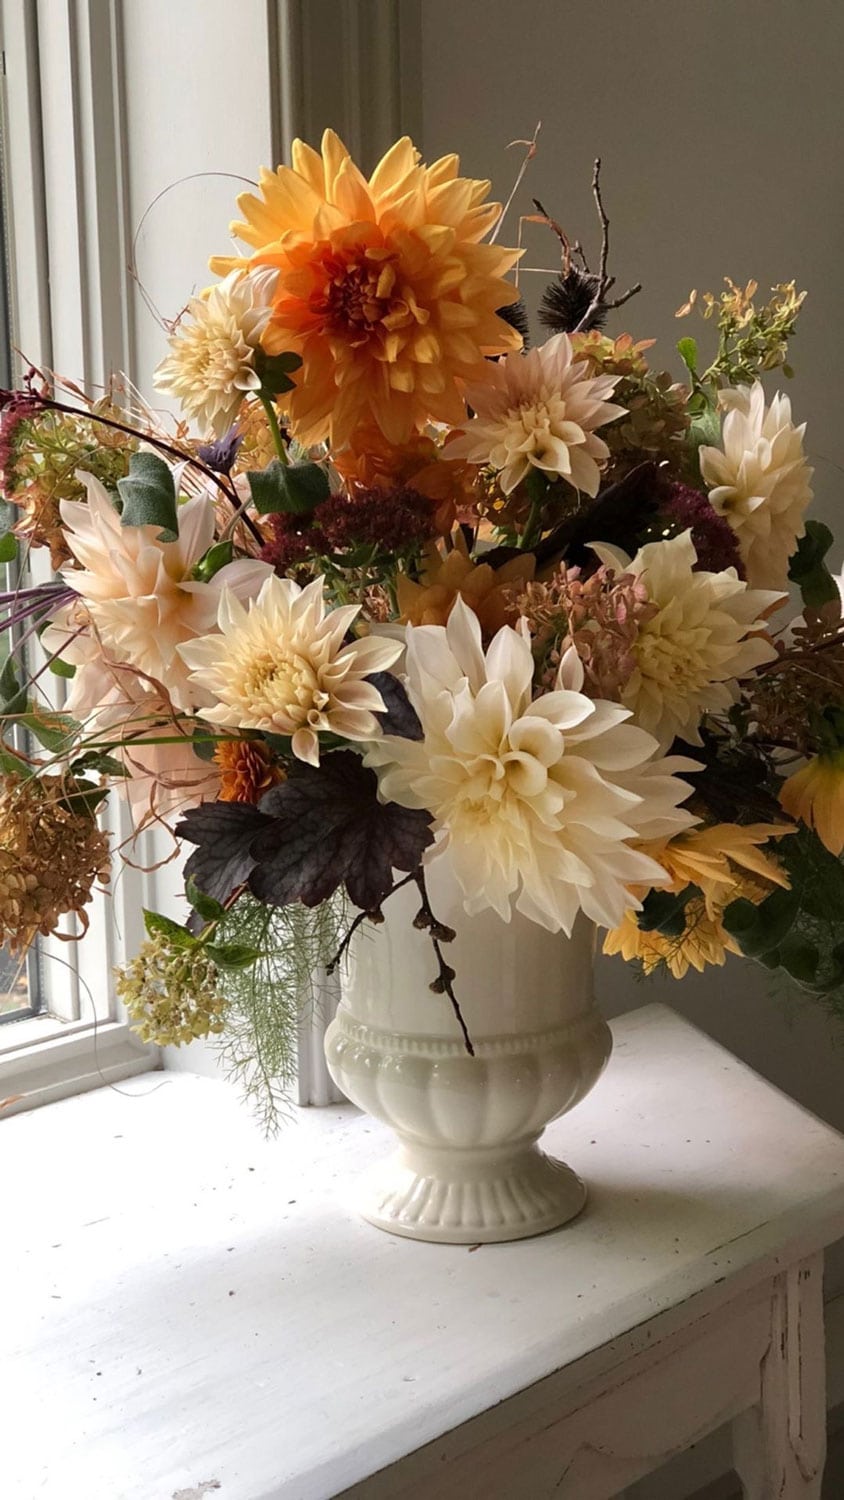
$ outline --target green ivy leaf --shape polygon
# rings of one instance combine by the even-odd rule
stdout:
[[[48,664],[50,670],[56,677],[71,679],[76,675],[77,667],[58,658],[52,658]]]
[[[800,907],[800,897],[795,890],[776,889],[757,906],[743,898],[728,904],[722,918],[723,926],[739,945],[743,954],[748,957],[758,958],[783,944],[794,923]]]
[[[77,721],[69,716],[54,712],[45,711],[38,708],[33,709],[20,715],[19,721],[39,742],[47,750],[54,753],[66,750],[75,735],[79,732],[80,726]]]
[[[16,559],[18,552],[18,545],[16,536],[8,530],[0,536],[0,564],[8,564]]]
[[[25,779],[34,774],[34,768],[30,765],[0,738],[0,771],[4,774],[16,774]]]
[[[799,586],[804,605],[813,609],[819,609],[829,602],[837,601],[839,597],[837,585],[824,560],[833,543],[833,534],[823,522],[811,519],[806,522],[805,532],[789,562],[788,579]]]
[[[637,915],[637,924],[643,931],[657,931],[670,938],[682,936],[686,925],[686,905],[697,892],[697,887],[690,883],[679,893],[656,890],[649,892],[643,903],[642,909]]]
[[[17,674],[16,664],[11,656],[7,656],[0,673],[0,717],[14,717],[26,710],[27,704],[27,698],[25,690],[21,685]]]
[[[221,903],[200,889],[193,877],[189,877],[186,883],[186,897],[193,910],[206,922],[214,922],[224,915],[225,909]]]
[[[70,771],[72,775],[81,775],[85,773],[94,772],[111,776],[124,777],[129,774],[125,765],[115,758],[103,752],[92,750],[86,752],[70,764]]]
[[[300,356],[290,351],[271,357],[259,348],[255,352],[255,369],[261,381],[260,395],[272,398],[290,391],[295,386],[295,382],[289,378],[290,374],[301,367],[302,361]]]
[[[685,366],[694,381],[697,371],[698,346],[695,338],[686,336],[680,339],[676,347]]]
[[[194,568],[193,577],[200,581],[207,582],[211,580],[219,570],[233,560],[234,552],[233,541],[225,540],[216,543],[208,550]]]
[[[143,916],[145,928],[149,937],[161,936],[175,946],[188,948],[195,945],[197,940],[188,929],[172,919],[162,914],[143,908]]]
[[[220,967],[226,969],[240,969],[248,967],[258,960],[262,955],[259,949],[243,944],[230,943],[232,944],[207,944],[204,950],[208,957]]]
[[[158,540],[170,543],[178,538],[177,499],[172,471],[159,455],[146,451],[131,453],[128,476],[118,479],[117,486],[122,504],[121,521],[124,526],[137,526],[152,525],[160,528]]]
[[[326,471],[316,463],[308,462],[286,465],[277,458],[263,471],[248,471],[247,476],[256,510],[261,514],[283,513],[308,514],[331,493]]]

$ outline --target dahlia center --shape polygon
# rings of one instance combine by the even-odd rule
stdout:
[[[321,265],[321,284],[311,297],[311,309],[321,320],[328,331],[353,340],[362,340],[377,330],[393,330],[410,322],[413,318],[408,304],[397,292],[397,270],[394,258],[387,251],[360,246],[342,253],[331,250],[324,255]]]
[[[322,710],[328,701],[328,695],[321,690],[318,676],[311,662],[294,652],[287,654],[266,654],[251,662],[243,680],[242,692],[246,701],[261,701],[270,714],[279,712],[301,717],[313,710]]]

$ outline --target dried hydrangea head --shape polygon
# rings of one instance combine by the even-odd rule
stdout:
[[[137,954],[124,969],[116,971],[116,992],[128,1011],[132,1027],[143,1041],[161,1045],[180,1045],[201,1037],[223,1032],[226,1002],[218,992],[218,969],[200,947],[174,947],[159,933],[144,942]]]
[[[582,579],[579,568],[561,568],[549,581],[530,583],[516,601],[520,616],[528,621],[542,684],[550,690],[565,651],[573,646],[581,661],[589,691],[598,697],[619,700],[623,686],[636,667],[635,644],[641,628],[657,611],[644,586],[636,577],[601,566],[589,579]]]
[[[110,867],[108,841],[87,808],[82,793],[70,778],[46,774],[24,778],[12,772],[0,780],[0,943],[15,953],[25,952],[37,935],[52,935],[62,915],[76,913],[84,931],[88,925],[86,909],[96,881],[106,882]]]

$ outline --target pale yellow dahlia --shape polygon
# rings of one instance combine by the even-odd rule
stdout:
[[[502,490],[509,495],[534,467],[553,478],[562,477],[583,492],[595,497],[600,484],[600,466],[610,451],[595,430],[624,415],[626,409],[608,401],[619,376],[591,373],[588,364],[574,360],[570,337],[562,332],[526,354],[514,353],[497,363],[481,385],[468,387],[467,400],[476,414],[463,433],[448,444],[448,455],[495,469]]]
[[[666,878],[662,866],[630,844],[646,831],[670,835],[694,821],[679,804],[691,788],[672,774],[674,766],[657,758],[654,738],[629,723],[629,713],[615,704],[591,700],[582,691],[583,671],[573,651],[563,663],[557,689],[533,699],[533,659],[528,634],[504,625],[484,653],[478,616],[458,597],[444,626],[407,627],[408,690],[425,736],[419,742],[387,735],[366,748],[366,762],[377,769],[382,797],[406,807],[427,809],[433,815],[435,840],[428,857],[435,859],[447,848],[469,914],[491,908],[508,921],[513,907],[549,930],[570,933],[579,910],[603,925],[616,926],[630,902],[629,887],[639,881],[649,886]]]
[[[391,443],[404,443],[430,419],[454,425],[466,415],[458,383],[483,381],[489,369],[483,357],[520,347],[521,337],[495,312],[518,299],[516,289],[502,278],[518,259],[518,252],[480,243],[498,217],[499,205],[485,201],[490,183],[458,177],[459,161],[453,154],[425,167],[407,136],[390,149],[367,181],[332,130],[323,135],[321,155],[299,140],[292,144],[292,166],[260,171],[260,197],[245,193],[237,201],[244,220],[232,224],[232,233],[253,249],[250,257],[213,257],[210,268],[216,273],[262,265],[277,269],[272,315],[261,340],[269,355],[292,351],[303,358],[294,389],[285,399],[293,434],[305,445],[328,438],[336,449],[353,441],[356,430],[373,421]]]
[[[111,682],[114,666],[124,666],[144,675],[143,690],[155,689],[168,697],[177,709],[188,710],[196,705],[197,695],[190,685],[188,669],[177,652],[177,645],[213,628],[222,588],[234,590],[242,597],[252,597],[272,570],[267,563],[244,559],[227,564],[208,583],[194,579],[193,569],[214,541],[214,503],[208,495],[197,496],[178,508],[178,540],[163,543],[158,526],[125,526],[103,485],[91,475],[80,474],[87,489],[88,503],[62,501],[61,512],[67,542],[78,565],[63,568],[64,578],[80,598],[57,614],[43,637],[45,646],[78,668],[68,699],[68,712],[82,718],[101,705],[104,681]]]
[[[713,508],[725,517],[735,532],[749,584],[754,587],[786,589],[789,559],[804,531],[804,514],[812,498],[811,480],[814,472],[806,460],[803,441],[806,424],[795,426],[791,419],[791,404],[787,397],[778,393],[767,408],[763,388],[757,380],[753,386],[724,390],[719,398],[726,411],[722,433],[722,447],[700,447],[700,466]]]
[[[683,978],[691,967],[700,973],[709,965],[724,966],[727,953],[740,954],[741,949],[721,923],[725,907],[740,897],[759,903],[775,886],[788,887],[789,881],[784,869],[759,846],[795,831],[784,824],[719,824],[684,831],[672,839],[645,843],[644,849],[666,869],[665,887],[678,894],[692,883],[701,891],[687,903],[684,931],[674,936],[639,928],[633,908],[627,910],[621,923],[605,936],[603,950],[606,955],[620,954],[626,961],[640,960],[647,974],[665,965],[675,978]]]
[[[844,748],[815,756],[786,780],[779,792],[780,804],[789,815],[798,818],[815,831],[819,839],[832,854],[839,856],[844,852]]]
[[[781,601],[779,593],[749,588],[732,567],[716,574],[696,569],[697,557],[690,530],[673,538],[644,545],[632,560],[618,549],[598,542],[592,546],[607,567],[640,580],[648,600],[658,607],[649,615],[643,612],[631,650],[634,668],[620,690],[620,700],[632,711],[635,721],[655,737],[665,749],[676,737],[700,745],[699,722],[705,713],[727,710],[736,699],[736,681],[777,654],[765,633],[765,616]]]
[[[322,731],[350,740],[369,740],[381,731],[375,714],[385,711],[384,699],[367,677],[390,667],[402,653],[402,642],[374,637],[345,641],[359,610],[358,606],[341,607],[326,613],[323,577],[302,588],[289,578],[269,577],[247,610],[228,589],[221,596],[218,619],[219,631],[178,648],[194,684],[216,701],[199,713],[212,724],[291,736],[293,755],[311,764],[319,765],[319,735]]]
[[[261,382],[255,367],[255,354],[270,315],[270,297],[275,279],[272,271],[247,275],[235,270],[201,297],[191,299],[187,310],[190,321],[181,322],[170,340],[170,353],[157,367],[154,377],[155,389],[176,397],[186,414],[219,437],[227,431],[236,420],[246,394],[259,390]]]

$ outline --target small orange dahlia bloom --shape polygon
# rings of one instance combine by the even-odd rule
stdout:
[[[833,855],[840,856],[844,850],[844,748],[830,753],[815,756],[803,767],[790,776],[781,787],[779,795],[780,804],[789,815],[798,818],[815,831],[820,840]]]
[[[356,436],[356,448],[346,448],[332,455],[332,463],[347,484],[357,483],[366,488],[389,489],[405,486],[412,488],[436,504],[436,524],[442,535],[449,535],[457,519],[475,521],[476,470],[464,461],[448,458],[448,443],[440,447],[432,437],[422,433],[412,436],[406,444],[395,446],[388,443],[377,428],[371,427]]]
[[[484,636],[491,637],[505,624],[513,624],[518,614],[515,596],[517,586],[522,586],[532,578],[536,560],[530,554],[512,559],[497,570],[485,563],[473,563],[459,543],[443,559],[436,548],[431,548],[419,584],[402,574],[398,576],[396,587],[397,601],[402,621],[414,625],[445,625],[458,596],[478,616]]]
[[[284,772],[274,760],[270,751],[262,741],[254,740],[220,741],[215,748],[214,759],[220,771],[219,800],[255,804],[265,792],[284,779]]]
[[[232,223],[232,233],[253,248],[250,257],[213,257],[210,269],[221,276],[238,267],[273,266],[277,271],[272,313],[261,340],[270,356],[293,351],[304,361],[286,403],[292,434],[305,445],[329,438],[334,448],[346,445],[359,427],[373,421],[391,443],[404,443],[430,419],[453,425],[466,418],[460,384],[485,379],[485,357],[521,347],[521,337],[495,312],[518,299],[516,289],[503,279],[520,252],[480,243],[499,215],[499,205],[485,201],[490,183],[459,177],[459,159],[453,154],[425,167],[408,137],[398,140],[366,180],[335,133],[329,130],[323,135],[321,155],[300,140],[292,144],[292,165],[260,173],[261,197],[244,193],[237,201],[244,220]]]

